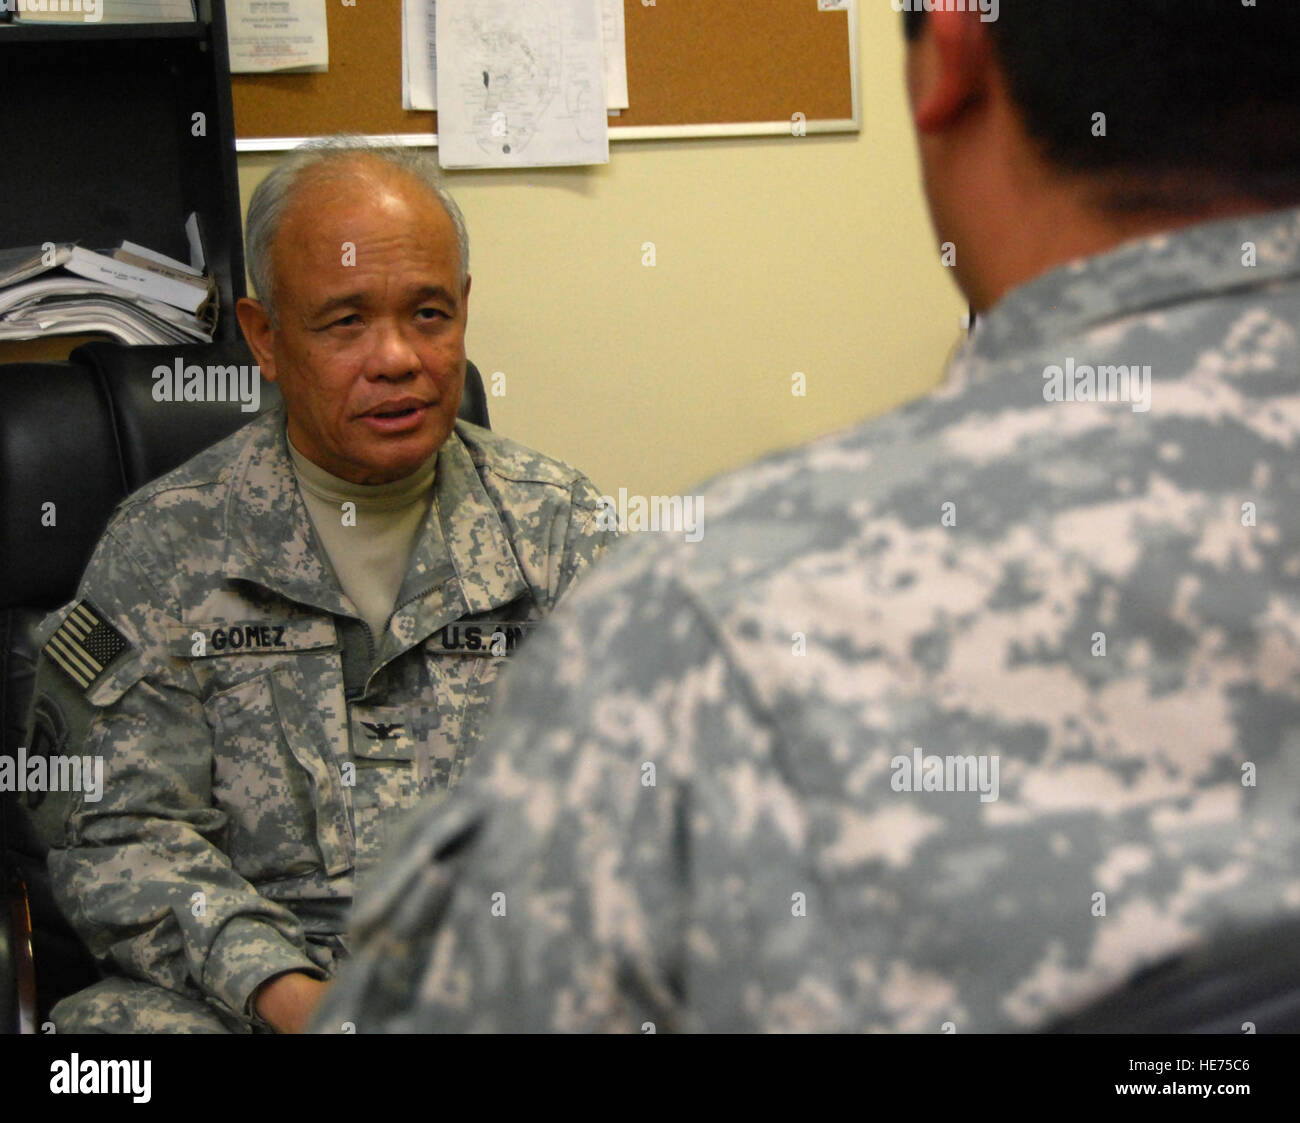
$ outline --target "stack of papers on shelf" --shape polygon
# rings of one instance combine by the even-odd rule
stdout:
[[[214,282],[196,268],[125,240],[110,256],[68,243],[0,250],[0,340],[37,338],[45,335],[102,333],[129,344],[211,341],[219,304]]]
[[[190,22],[196,19],[193,0],[10,0],[9,9],[13,12],[14,22],[69,23],[113,23]]]

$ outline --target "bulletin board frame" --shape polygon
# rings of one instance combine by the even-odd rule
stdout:
[[[793,118],[675,123],[618,124],[620,117],[610,117],[609,133],[610,142],[632,141],[789,136],[793,135]],[[857,0],[850,0],[843,12],[847,22],[848,90],[849,116],[811,117],[801,123],[802,131],[810,135],[860,132],[862,123],[861,89],[859,66]],[[253,95],[246,89],[269,77],[261,75],[232,75],[232,87],[235,93],[236,151],[248,153],[287,151],[328,130],[318,129],[272,136],[239,136],[241,100],[245,106]],[[366,142],[416,147],[437,147],[437,132],[376,132],[360,130]],[[634,104],[637,96],[635,85],[636,67],[629,33],[629,88]],[[334,127],[339,131],[359,131],[346,120],[339,120]],[[325,76],[273,75],[275,80],[290,80]],[[810,5],[816,5],[818,0],[801,0]],[[818,11],[818,17],[837,13]],[[842,91],[836,100],[843,101]]]

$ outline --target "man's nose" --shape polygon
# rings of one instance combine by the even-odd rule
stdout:
[[[382,319],[373,326],[373,345],[367,365],[367,375],[372,378],[398,379],[411,375],[421,366],[419,356],[403,325]]]

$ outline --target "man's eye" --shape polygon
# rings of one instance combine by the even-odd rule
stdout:
[[[433,307],[424,307],[417,310],[417,318],[429,321],[433,321],[442,318],[449,318],[447,313],[441,309]]]
[[[347,316],[342,317],[330,323],[328,327],[347,326],[352,326],[361,322],[359,314],[351,314]]]

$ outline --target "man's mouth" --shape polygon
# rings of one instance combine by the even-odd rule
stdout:
[[[415,399],[402,399],[390,403],[386,403],[362,415],[361,420],[371,428],[387,432],[403,430],[421,423],[430,407],[428,403]]]

